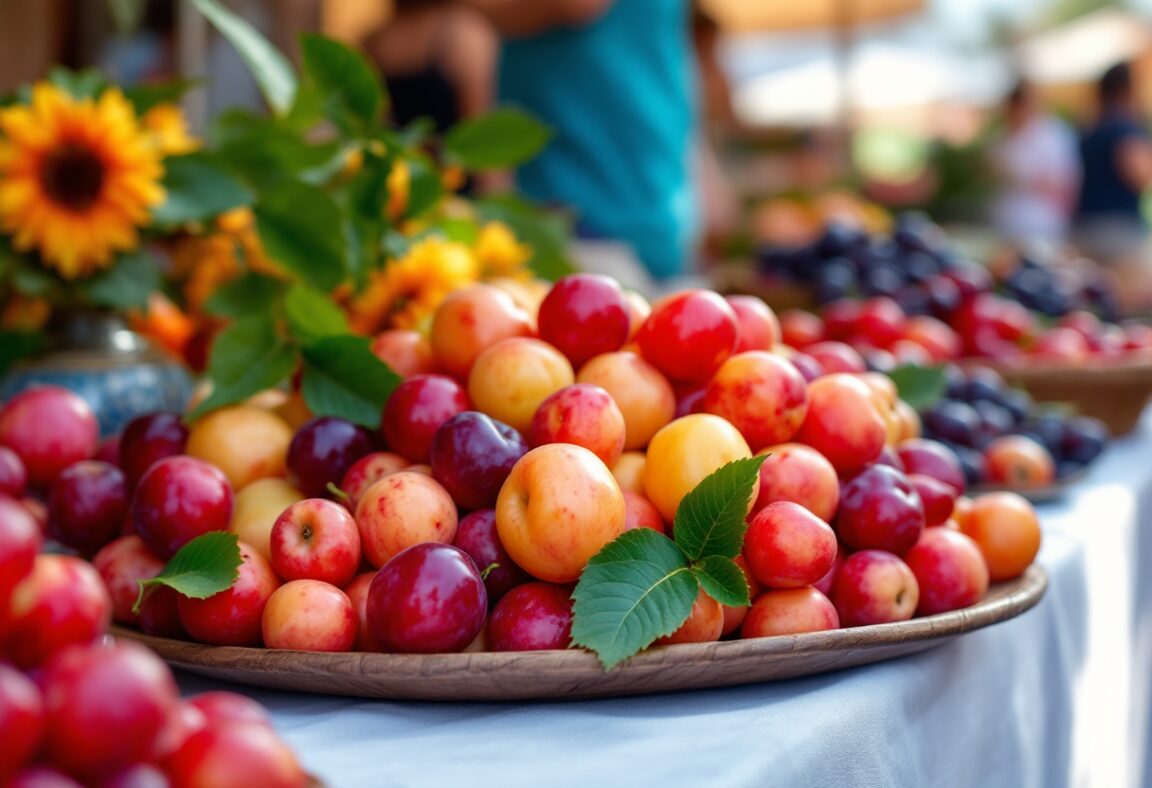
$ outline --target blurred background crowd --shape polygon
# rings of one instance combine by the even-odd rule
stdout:
[[[1135,307],[1152,305],[1152,252],[1147,241],[1152,152],[1143,116],[1152,103],[1152,0],[679,0],[231,0],[230,5],[291,54],[301,31],[317,30],[361,46],[388,82],[392,117],[400,126],[426,117],[441,130],[498,102],[523,105],[553,128],[554,137],[542,155],[517,172],[489,175],[465,188],[490,192],[514,183],[527,195],[572,212],[584,265],[609,269],[627,282],[646,287],[701,273],[718,260],[751,259],[765,246],[806,244],[834,219],[881,232],[901,210],[923,210],[982,253],[1004,242],[1047,259],[1090,258],[1111,272]],[[208,89],[190,92],[185,109],[198,132],[227,106],[259,106],[260,96],[237,53],[179,0],[0,0],[0,94],[35,78],[56,62],[73,67],[97,65],[128,85],[181,76],[203,79]]]

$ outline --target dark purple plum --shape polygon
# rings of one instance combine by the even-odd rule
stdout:
[[[494,509],[475,510],[460,520],[453,544],[468,554],[482,573],[488,570],[484,580],[490,603],[494,603],[513,588],[531,580],[530,576],[513,561],[500,541],[496,526]]]
[[[1059,452],[1066,459],[1084,465],[1093,461],[1103,452],[1109,439],[1108,429],[1100,420],[1088,417],[1077,417],[1068,421],[1065,426],[1065,432]]]
[[[89,557],[120,535],[128,511],[129,495],[123,472],[115,466],[101,461],[85,460],[69,465],[53,481],[48,493],[48,533],[53,539]]]
[[[134,489],[139,480],[152,465],[159,460],[184,453],[188,437],[188,430],[179,414],[171,412],[155,412],[136,417],[126,426],[121,436],[119,446],[119,464],[124,473],[129,489]]]
[[[308,497],[326,497],[330,495],[329,484],[338,485],[349,467],[359,459],[373,450],[373,443],[367,431],[361,427],[343,419],[327,416],[312,419],[302,426],[293,438],[288,448],[287,467],[290,482]]]
[[[524,437],[514,428],[477,411],[465,411],[454,416],[441,425],[433,437],[430,453],[430,463],[434,478],[442,484],[460,508],[470,510],[494,506],[501,487],[517,460],[527,452],[529,447]]]
[[[922,416],[925,430],[942,440],[952,443],[969,446],[973,444],[981,422],[979,414],[972,405],[965,402],[953,401],[945,401],[932,406]]]

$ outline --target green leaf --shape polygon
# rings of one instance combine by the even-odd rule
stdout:
[[[286,181],[275,190],[265,194],[255,210],[260,236],[268,256],[309,284],[328,293],[345,279],[344,259],[345,245],[339,208],[327,193],[317,187],[298,181]]]
[[[369,338],[349,335],[326,337],[303,348],[304,364],[301,388],[306,403],[314,414],[336,416],[370,428],[378,427],[381,412],[391,393],[403,379],[371,352]]]
[[[48,74],[48,81],[58,88],[68,93],[76,99],[95,98],[101,94],[108,86],[107,78],[99,70],[92,68],[76,71],[57,66],[53,68]]]
[[[692,572],[703,591],[723,605],[736,606],[746,606],[750,604],[748,583],[743,571],[732,559],[718,555],[710,555],[692,564]]]
[[[242,558],[236,534],[225,531],[213,531],[199,536],[185,544],[170,560],[162,571],[154,577],[139,581],[139,592],[133,611],[138,611],[147,588],[156,585],[163,585],[173,589],[183,596],[196,599],[204,599],[230,588],[237,578]]]
[[[739,554],[747,526],[745,519],[759,469],[767,456],[760,456],[730,462],[703,479],[696,487],[683,497],[675,514],[673,530],[677,544],[689,559],[696,560],[715,555],[733,558]]]
[[[209,313],[223,317],[239,318],[256,314],[268,313],[284,289],[284,284],[275,279],[253,272],[249,272],[225,284],[213,293],[205,304],[205,308]]]
[[[531,158],[539,152],[551,138],[552,133],[549,128],[524,111],[516,108],[503,107],[458,124],[449,131],[443,141],[444,152],[449,160],[474,170],[498,169],[515,166]]]
[[[292,105],[297,88],[297,79],[287,58],[249,23],[216,0],[190,0],[195,6],[233,46],[247,65],[268,103],[277,114],[285,114]]]
[[[331,121],[349,130],[363,134],[374,126],[380,118],[383,101],[383,90],[375,72],[363,55],[336,41],[320,35],[307,34],[300,37],[304,71],[324,99],[325,111]]]
[[[165,159],[163,185],[166,192],[166,200],[153,211],[153,220],[160,225],[168,226],[209,219],[227,210],[241,206],[250,205],[253,199],[253,194],[228,172],[201,152]]]
[[[242,318],[220,333],[212,344],[207,373],[212,382],[212,393],[188,415],[191,420],[214,409],[239,402],[259,392],[278,384],[291,375],[296,365],[296,353],[278,335],[271,315],[258,314]]]
[[[178,79],[160,83],[138,85],[124,89],[124,95],[132,104],[137,114],[141,115],[158,105],[175,102],[181,99],[186,92],[200,84],[202,80],[192,79]]]
[[[573,593],[573,643],[595,651],[605,668],[609,669],[648,646],[658,638],[672,633],[687,620],[698,593],[698,584],[683,553],[675,543],[652,529],[638,528],[626,532],[600,550],[586,566]]]
[[[931,406],[942,396],[947,386],[946,374],[943,366],[925,367],[914,365],[904,365],[891,370],[888,374],[895,384],[900,398],[918,411]]]
[[[350,330],[343,312],[323,293],[304,284],[296,283],[289,291],[284,301],[285,315],[293,338],[302,345],[310,345],[325,337],[340,334],[348,334]]]
[[[146,251],[138,250],[120,256],[113,266],[83,282],[80,287],[90,304],[122,310],[146,308],[151,294],[160,290],[163,285],[159,261]]]
[[[33,356],[40,351],[44,344],[44,338],[42,334],[34,332],[0,330],[0,378],[18,361]]]
[[[60,291],[62,286],[60,280],[49,272],[37,265],[31,264],[16,264],[12,271],[12,285],[16,291],[30,298],[44,297],[49,298]]]
[[[429,159],[415,157],[407,160],[409,171],[409,191],[404,214],[410,217],[417,216],[437,202],[443,194],[443,185],[440,171]]]

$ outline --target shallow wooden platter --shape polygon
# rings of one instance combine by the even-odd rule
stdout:
[[[975,485],[968,489],[967,494],[971,496],[995,492],[1015,492],[1033,503],[1048,503],[1057,501],[1062,499],[1071,487],[1088,475],[1090,465],[1064,478],[1045,485],[1033,487],[1024,487],[994,484],[985,484]]]
[[[1047,588],[1047,574],[1035,565],[1017,580],[993,586],[984,601],[967,609],[905,622],[793,636],[657,647],[640,654],[606,673],[592,654],[581,650],[504,653],[405,655],[358,653],[327,654],[229,647],[214,647],[148,636],[127,628],[113,627],[113,635],[147,644],[172,666],[217,679],[286,690],[387,699],[467,701],[480,700],[571,699],[585,697],[634,695],[737,685],[802,677],[881,661],[933,648],[960,634],[1011,619],[1035,606]]]

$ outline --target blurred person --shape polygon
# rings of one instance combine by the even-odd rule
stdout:
[[[367,36],[363,46],[379,68],[387,85],[393,121],[402,127],[421,117],[431,118],[438,133],[443,133],[461,119],[483,112],[492,104],[493,85],[499,42],[494,29],[481,15],[465,4],[446,0],[394,0],[392,18]]]
[[[1152,305],[1152,256],[1141,206],[1142,193],[1152,184],[1152,148],[1147,131],[1139,116],[1130,65],[1121,63],[1107,70],[1097,84],[1098,106],[1097,119],[1081,139],[1080,151],[1083,175],[1076,212],[1075,241],[1085,255],[1108,267],[1128,308]]]
[[[993,203],[992,222],[1001,235],[1008,240],[1022,245],[1060,243],[1066,239],[1080,181],[1080,165],[1075,133],[1063,121],[1043,111],[1030,85],[1020,82],[1008,95],[1004,112],[1005,128],[1003,135],[992,144],[990,162],[1000,181],[1000,191]]]
[[[498,76],[499,100],[523,106],[552,127],[556,135],[542,153],[517,171],[518,188],[537,200],[568,205],[578,214],[578,231],[583,237],[620,240],[643,263],[643,272],[655,280],[667,280],[686,273],[694,255],[699,220],[694,187],[695,99],[689,0],[461,0],[486,14],[503,37]],[[614,256],[611,272],[630,280],[623,255]]]

